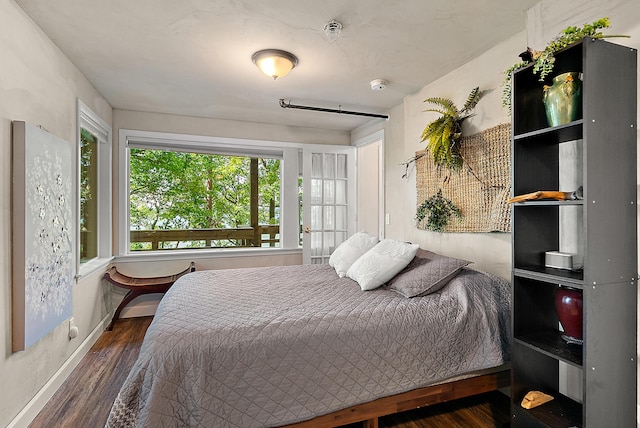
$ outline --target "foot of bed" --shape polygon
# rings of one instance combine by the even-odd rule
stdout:
[[[285,426],[284,428],[330,428],[363,421],[364,428],[378,428],[378,417],[427,406],[474,395],[510,386],[510,371],[507,367],[502,370],[477,376],[418,389],[382,398],[317,417],[313,419]]]
[[[363,428],[378,428],[378,418],[375,418],[371,419],[363,421]]]

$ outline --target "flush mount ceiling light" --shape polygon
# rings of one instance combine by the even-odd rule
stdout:
[[[340,37],[341,31],[343,27],[342,24],[334,19],[330,20],[332,21],[327,22],[323,28],[323,30],[329,42],[331,43],[335,41]]]
[[[298,60],[296,56],[286,51],[275,49],[264,49],[253,54],[252,60],[263,73],[275,80],[286,75],[298,64]]]

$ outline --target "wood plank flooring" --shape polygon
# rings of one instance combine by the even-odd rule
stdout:
[[[70,427],[103,427],[112,404],[131,367],[138,355],[142,340],[152,317],[121,319],[115,325],[113,331],[105,331],[57,392],[30,425],[30,428]],[[489,393],[380,418],[378,427],[399,428],[503,428],[509,426],[509,398],[502,393],[494,391]],[[351,424],[350,428],[359,426]]]

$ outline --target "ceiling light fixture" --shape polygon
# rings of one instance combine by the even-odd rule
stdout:
[[[323,29],[329,42],[332,43],[336,41],[339,37],[341,33],[342,28],[343,28],[342,24],[334,19],[326,23]]]
[[[275,49],[266,49],[253,53],[252,60],[263,73],[275,80],[285,76],[298,64],[298,60],[296,56],[286,51]]]

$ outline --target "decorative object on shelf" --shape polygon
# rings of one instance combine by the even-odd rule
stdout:
[[[561,336],[567,343],[574,344],[583,344],[583,335],[582,331],[583,321],[583,296],[582,291],[571,287],[563,286],[559,286],[554,295],[554,302],[558,318],[563,328],[564,332]]]
[[[559,75],[553,78],[553,84],[544,86],[543,100],[545,107],[546,115],[549,126],[556,126],[569,123],[581,117],[581,108],[582,104],[581,89],[582,83],[579,72],[568,72]]]
[[[469,233],[494,232],[510,232],[511,212],[507,203],[510,193],[510,172],[511,164],[510,151],[511,125],[502,124],[469,136],[462,137],[460,147],[462,156],[465,160],[463,171],[455,173],[435,165],[425,150],[416,152],[415,157],[405,163],[405,175],[410,163],[415,162],[417,206],[440,189],[460,210],[464,215],[459,221],[449,222],[442,232]],[[418,222],[417,228],[426,229],[424,222]]]
[[[438,232],[442,232],[448,223],[451,217],[462,218],[462,214],[458,207],[442,195],[442,191],[440,188],[437,193],[426,200],[417,208],[416,219],[420,224],[426,217],[426,229]]]
[[[531,409],[535,407],[539,406],[553,400],[555,398],[552,396],[544,393],[540,391],[529,391],[525,396],[521,402],[521,406],[526,409]]]
[[[576,190],[571,192],[551,191],[538,191],[526,194],[520,195],[511,198],[506,202],[509,204],[519,202],[523,202],[537,200],[549,199],[562,201],[571,200],[583,200],[583,187],[581,186]]]
[[[547,251],[544,253],[545,257],[545,267],[567,270],[572,271],[576,271],[580,270],[583,266],[582,261],[582,256],[578,254],[558,251]]]
[[[471,111],[477,104],[484,93],[476,87],[470,92],[462,109],[458,109],[452,100],[440,97],[431,97],[424,100],[425,103],[435,104],[440,107],[423,110],[443,114],[440,118],[434,120],[425,127],[421,136],[421,142],[428,141],[426,149],[430,151],[437,166],[444,167],[453,170],[460,170],[464,162],[460,152],[460,145],[462,134],[461,126],[464,120],[472,116]]]
[[[604,17],[589,24],[584,24],[582,28],[574,26],[570,26],[564,29],[557,37],[550,41],[543,51],[536,51],[529,48],[524,52],[519,55],[522,61],[515,64],[505,71],[506,76],[503,81],[502,104],[511,114],[511,80],[513,71],[532,63],[534,64],[532,68],[532,73],[539,75],[539,80],[544,81],[547,76],[552,72],[555,64],[555,59],[554,54],[560,50],[587,37],[598,39],[617,37],[630,37],[626,35],[605,35],[599,30],[609,28],[610,24],[609,18]]]

